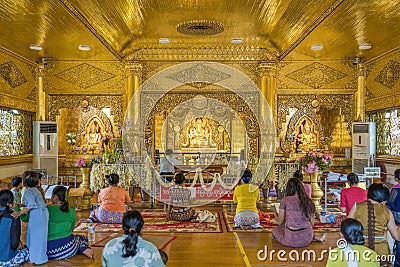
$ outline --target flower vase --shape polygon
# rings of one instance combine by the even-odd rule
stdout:
[[[319,172],[316,172],[309,174],[310,178],[310,183],[312,190],[311,198],[315,205],[317,212],[321,211],[322,210],[321,203],[321,198],[322,198],[324,194],[319,185]]]
[[[82,202],[81,207],[83,209],[90,209],[90,201],[94,193],[90,189],[90,174],[91,168],[87,167],[81,167],[80,169],[82,176],[82,182],[79,187],[84,189],[84,193]]]

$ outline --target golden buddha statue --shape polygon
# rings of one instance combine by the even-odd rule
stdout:
[[[297,134],[299,145],[298,143],[298,148],[302,149],[303,151],[307,151],[311,149],[318,148],[318,143],[317,136],[314,132],[314,128],[312,123],[311,122],[308,118],[304,118],[299,124],[298,131],[298,136]]]
[[[189,147],[214,147],[215,145],[212,139],[211,138],[211,128],[208,123],[207,120],[203,120],[203,118],[196,118],[192,124],[191,127],[188,127],[187,138],[187,142],[182,146]]]
[[[102,128],[98,120],[94,119],[92,119],[87,125],[85,132],[86,132],[84,140],[84,144],[89,147],[95,149],[100,149],[102,146]]]

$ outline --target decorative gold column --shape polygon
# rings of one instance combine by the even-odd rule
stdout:
[[[358,86],[356,94],[356,109],[355,120],[358,121],[364,122],[365,120],[365,104],[366,92],[365,88],[366,86],[366,77],[365,68],[363,63],[359,63],[358,65],[357,63],[357,82]]]
[[[135,96],[138,91],[142,83],[142,64],[138,62],[127,61],[125,64],[126,96],[127,107],[131,105],[130,109],[133,109],[135,117],[132,118],[134,123],[137,122],[140,115],[140,98],[139,94]],[[135,97],[133,102],[131,103],[133,96]]]
[[[46,109],[45,104],[46,98],[44,90],[43,82],[44,74],[44,65],[42,64],[38,66],[37,83],[37,101],[36,120],[39,121],[45,121],[46,119]]]
[[[310,178],[310,183],[312,190],[311,198],[315,205],[317,212],[321,211],[322,209],[321,202],[321,198],[322,198],[324,194],[320,187],[318,183],[319,181],[319,177],[320,173],[318,172],[314,172],[316,173],[309,174]]]

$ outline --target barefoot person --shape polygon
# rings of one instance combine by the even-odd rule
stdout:
[[[275,228],[272,231],[273,238],[280,243],[289,247],[304,247],[309,245],[313,241],[325,241],[326,234],[319,238],[314,236],[313,228],[315,212],[316,212],[315,206],[311,199],[307,196],[302,182],[296,178],[292,178],[288,180],[286,191],[286,195],[280,203],[279,214],[275,214],[276,222],[280,225]]]
[[[67,189],[62,186],[58,186],[53,189],[51,200],[52,200],[52,205],[48,206],[49,218],[48,232],[47,253],[49,260],[61,260],[66,259],[78,254],[83,254],[90,258],[93,258],[93,250],[91,249],[85,236],[72,234],[74,228],[76,224],[76,212],[74,207],[70,207],[67,198]]]

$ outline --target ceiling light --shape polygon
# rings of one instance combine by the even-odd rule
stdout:
[[[315,51],[322,50],[323,49],[323,45],[321,44],[315,44],[311,46],[311,50]]]
[[[372,48],[372,45],[368,43],[362,43],[364,44],[360,44],[359,47],[360,50],[367,50]]]
[[[30,47],[30,49],[40,51],[38,50],[42,50],[42,46],[41,45],[33,44],[32,44],[28,47]]]
[[[159,43],[162,44],[169,44],[170,43],[170,39],[168,38],[159,38]]]
[[[243,42],[242,39],[243,38],[232,38],[231,43],[234,44],[241,44]]]
[[[79,50],[84,51],[90,51],[91,49],[92,48],[88,45],[79,45]]]

